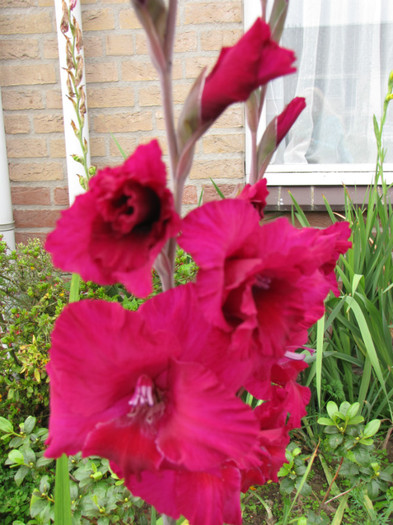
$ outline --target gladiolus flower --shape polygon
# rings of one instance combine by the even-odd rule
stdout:
[[[287,105],[283,111],[277,118],[277,132],[276,145],[278,145],[282,140],[288,132],[300,114],[306,106],[305,98],[301,97],[296,97]]]
[[[84,194],[77,197],[72,207],[64,211],[55,229],[47,238],[46,248],[52,255],[54,264],[64,270],[78,273],[86,280],[91,280],[104,285],[122,282],[129,291],[139,296],[147,296],[151,291],[151,270],[155,259],[168,239],[178,232],[180,225],[180,220],[174,209],[172,193],[166,187],[166,174],[158,142],[154,140],[148,144],[141,146],[120,166],[99,171],[89,182],[89,190]]]
[[[251,184],[246,184],[242,191],[237,198],[245,200],[251,203],[258,212],[261,219],[264,217],[263,211],[266,205],[266,200],[269,193],[267,189],[267,183],[266,179],[262,179],[251,186]]]
[[[206,79],[201,102],[201,117],[204,122],[216,119],[231,103],[247,100],[251,93],[260,86],[277,77],[292,73],[295,69],[292,65],[295,59],[293,51],[280,47],[271,37],[270,27],[259,17],[254,24],[233,47],[223,48],[216,64]]]
[[[179,244],[192,255],[200,268],[197,279],[197,288],[204,312],[212,322],[224,330],[230,331],[245,347],[247,338],[255,337],[258,342],[256,355],[276,357],[282,356],[287,346],[302,345],[307,341],[307,330],[324,312],[323,302],[330,289],[338,293],[334,272],[334,265],[340,253],[344,253],[350,245],[347,240],[351,232],[347,223],[338,223],[324,230],[310,228],[296,229],[285,218],[259,226],[259,216],[249,203],[238,199],[209,202],[190,213],[184,220]]]
[[[114,470],[122,476],[135,495],[141,494],[160,511],[177,518],[181,512],[195,525],[223,523],[209,518],[209,513],[216,503],[216,494],[238,496],[233,512],[220,511],[228,523],[238,524],[240,480],[238,469],[250,469],[258,465],[259,453],[257,442],[259,425],[252,410],[235,395],[242,380],[235,376],[240,368],[236,360],[226,363],[236,369],[232,376],[223,381],[222,358],[228,345],[228,338],[209,325],[197,306],[194,285],[185,285],[153,297],[136,312],[125,311],[118,303],[86,300],[68,305],[57,321],[53,332],[48,371],[50,377],[51,407],[47,456],[58,457],[63,453],[73,454],[81,450],[83,455],[98,455],[109,459]],[[148,490],[143,485],[144,480],[156,480]],[[170,484],[159,485],[159,480],[172,479]],[[178,485],[183,484],[183,497],[179,498]],[[232,487],[226,489],[227,480]]]

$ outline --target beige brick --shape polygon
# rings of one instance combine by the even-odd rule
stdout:
[[[233,158],[229,159],[200,160],[195,161],[190,174],[190,179],[207,179],[212,178],[213,180],[226,178],[236,178],[241,180],[244,176],[244,169],[243,160],[240,158]]]
[[[19,186],[12,186],[11,191],[12,201],[13,205],[50,205],[50,192],[49,188],[43,187]]]
[[[120,146],[127,156],[131,154],[134,151],[138,144],[136,137],[130,136],[116,136],[116,139]],[[115,142],[111,138],[110,143],[110,156],[117,157],[121,156],[121,152]]]
[[[97,0],[81,0],[81,5],[89,5],[96,4],[97,2]]]
[[[50,1],[52,0],[38,0],[38,6],[43,7],[53,7],[53,2]],[[83,4],[83,1],[82,2]]]
[[[159,109],[154,113],[156,126],[154,127],[158,130],[165,130],[165,124],[162,109]],[[175,122],[177,122],[181,111],[181,109],[179,109],[175,108],[174,115],[175,113]]]
[[[189,31],[178,32],[176,33],[174,49],[175,53],[188,52],[197,50],[197,35],[196,31],[189,30]]]
[[[122,80],[129,81],[140,81],[157,80],[158,76],[157,72],[151,62],[147,59],[144,59],[132,57],[125,62],[122,62],[121,67],[121,72]]]
[[[112,113],[108,114],[97,115],[94,119],[94,130],[97,132],[108,133],[144,131],[148,131],[152,130],[152,118],[151,113],[147,112],[139,113],[131,113],[127,112],[127,114],[123,113],[117,114]]]
[[[14,209],[14,216],[15,224],[16,228],[31,228],[36,227],[40,228],[47,227],[54,227],[56,223],[60,216],[60,211],[56,210],[32,210]]]
[[[33,118],[34,125],[34,129],[36,133],[45,133],[62,132],[64,131],[63,122],[63,116],[58,114],[42,114],[44,115],[37,116]]]
[[[148,86],[140,86],[139,91],[138,98],[140,106],[156,106],[161,105],[161,93],[159,85],[150,85]]]
[[[216,31],[202,31],[200,35],[200,42],[202,50],[207,51],[219,51],[222,47],[226,47],[234,45],[240,38],[244,32],[240,29],[229,29],[227,30],[221,29]]]
[[[46,105],[47,109],[62,109],[62,98],[60,89],[55,89],[57,90],[51,90],[46,92]]]
[[[53,31],[52,24],[51,13],[48,11],[39,11],[41,12],[24,13],[22,17],[20,14],[0,14],[0,34],[32,34],[36,33],[38,34],[49,33]]]
[[[63,171],[63,164],[60,162],[37,162],[15,163],[11,162],[9,167],[10,171],[10,177],[11,181],[39,181],[62,180],[64,176]]]
[[[112,88],[91,88],[88,92],[88,105],[90,108],[117,107],[131,107],[134,103],[134,93],[132,87],[116,87]]]
[[[229,106],[213,125],[213,129],[232,128],[236,128],[243,127],[244,123],[244,108],[242,104],[234,104],[236,105]]]
[[[24,65],[0,66],[0,75],[2,86],[23,85],[51,84],[56,82],[55,65],[43,64],[37,64],[35,65]]]
[[[112,62],[107,62],[103,63],[88,63],[86,66],[86,76],[87,82],[110,82],[118,80],[118,74],[116,65]]]
[[[129,81],[139,81],[158,80],[158,74],[156,70],[149,59],[146,59],[138,57],[132,57],[123,63],[122,61],[121,70],[122,80]],[[173,66],[172,77],[174,80],[182,78],[182,65],[176,61]]]
[[[83,11],[82,16],[82,23],[83,31],[96,31],[109,30],[114,29],[114,18],[113,9],[105,8],[106,9],[88,10]]]
[[[120,11],[119,16],[119,25],[120,29],[136,29],[141,28],[141,25],[137,18],[133,9],[129,8],[130,9],[125,9]]]
[[[227,198],[232,198],[237,195],[241,188],[241,184],[217,184],[222,194]],[[203,186],[203,203],[221,199],[214,185],[210,182],[211,183]]]
[[[44,58],[49,59],[58,59],[58,42],[56,37],[49,37],[51,38],[46,38],[43,43],[43,54]],[[64,47],[66,43],[65,37],[64,40]]]
[[[225,134],[215,135],[208,135],[203,138],[203,151],[208,154],[211,153],[225,153],[244,152],[244,133],[236,133],[238,134],[223,135]]]
[[[20,7],[22,8],[34,6],[36,5],[36,0],[12,0],[12,3],[11,0],[0,0],[0,8],[5,8],[9,7],[16,8]]]
[[[220,1],[219,3],[215,2],[197,2],[188,4],[184,6],[184,16],[185,24],[198,24],[215,23],[219,24],[226,23],[242,23],[242,4],[240,1],[234,2]]]
[[[148,55],[149,53],[148,45],[146,36],[144,32],[142,31],[139,32],[135,31],[135,55]]]
[[[183,198],[182,200],[183,204],[197,204],[197,190],[195,186],[193,186],[189,185],[184,188]]]
[[[18,91],[14,89],[7,90],[2,88],[2,98],[3,106],[4,110],[12,110],[35,109],[42,109],[43,107],[42,96],[40,92],[31,90]]]
[[[42,139],[30,138],[22,137],[24,138],[10,138],[10,136],[7,140],[7,154],[8,158],[39,158],[47,156],[47,149],[46,140]]]
[[[129,4],[129,0],[106,0],[106,3],[109,4]]]
[[[22,134],[30,132],[30,121],[28,115],[24,114],[4,114],[4,120],[5,130],[7,134]]]
[[[191,78],[196,79],[204,68],[206,67],[208,71],[213,67],[218,57],[206,56],[201,57],[197,57],[187,58],[185,61],[185,69],[186,75],[185,73],[186,78]]]
[[[106,140],[102,138],[98,137],[94,137],[90,138],[90,155],[93,157],[102,157],[107,155],[106,150]]]
[[[189,82],[176,83],[174,84],[173,89],[173,98],[174,104],[183,104],[185,101],[188,95],[193,84],[193,82],[187,81]]]
[[[122,35],[116,34],[110,34],[106,36],[106,55],[114,56],[118,56],[129,55],[133,52],[133,48],[132,35],[126,34]]]
[[[65,158],[66,154],[65,146],[65,142],[64,138],[55,138],[50,140],[49,148],[50,150],[50,157],[55,158]]]
[[[69,202],[68,187],[58,187],[54,189],[54,204],[60,206],[68,206]]]
[[[103,49],[102,36],[87,36],[83,35],[83,47],[85,58],[89,58],[102,57],[104,54]]]
[[[6,60],[13,59],[21,59],[38,58],[38,41],[33,39],[20,40],[16,40],[2,40],[0,47],[0,59]]]

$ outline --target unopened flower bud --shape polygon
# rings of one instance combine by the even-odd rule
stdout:
[[[71,80],[71,76],[72,75],[68,74],[66,83],[67,85],[68,94],[70,98],[74,98],[75,97],[75,93],[74,93],[72,84]]]
[[[79,111],[81,116],[83,117],[86,113],[86,98],[85,93],[83,87],[80,90],[80,106]]]
[[[76,71],[75,82],[77,86],[81,83],[83,75],[83,58],[82,56],[78,56],[77,59],[77,66]]]
[[[80,52],[83,46],[83,42],[82,33],[80,26],[76,20],[75,22],[75,34],[76,48],[78,53]]]
[[[73,10],[75,7],[77,3],[77,0],[70,0],[70,10]]]
[[[60,27],[62,33],[64,34],[68,31],[69,27],[69,18],[67,5],[65,1],[63,0],[62,1],[62,17]]]
[[[73,59],[72,44],[70,39],[68,38],[67,37],[66,50],[66,61],[67,67],[70,71],[73,67]]]

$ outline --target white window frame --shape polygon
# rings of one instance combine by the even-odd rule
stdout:
[[[267,170],[265,176],[270,186],[329,186],[354,185],[359,186],[372,184],[375,173],[375,164],[351,164],[292,164],[270,165]],[[244,30],[249,29],[257,17],[261,15],[261,4],[260,0],[244,0]],[[251,138],[249,131],[246,126],[245,162],[246,166],[247,181],[249,176],[250,164]],[[393,183],[393,163],[384,163],[384,178],[387,183]],[[383,103],[381,99],[381,108]]]

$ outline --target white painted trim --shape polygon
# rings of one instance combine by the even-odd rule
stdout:
[[[3,237],[9,249],[14,251],[15,247],[14,222],[13,218],[9,176],[5,134],[1,93],[1,86],[0,88],[0,233]]]
[[[55,0],[56,16],[56,23],[58,42],[61,86],[62,96],[65,140],[68,184],[69,201],[71,205],[77,195],[83,193],[77,174],[85,175],[83,166],[77,162],[72,157],[73,154],[82,155],[80,144],[71,126],[71,120],[76,121],[76,114],[72,103],[67,97],[67,85],[66,58],[66,40],[60,29],[60,25],[62,17],[62,0]],[[83,131],[83,138],[88,142],[88,166],[90,166],[90,155],[89,134],[88,113],[86,110],[85,121]],[[77,0],[76,5],[72,12],[76,19],[82,31],[82,21],[80,0]],[[85,70],[83,69],[82,85],[83,83],[86,90],[86,81]],[[87,93],[86,95],[86,109],[87,107]],[[80,53],[83,55],[83,47]]]

